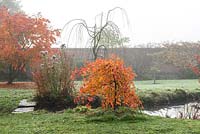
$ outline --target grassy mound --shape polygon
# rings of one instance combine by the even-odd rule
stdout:
[[[0,115],[0,133],[11,133],[18,134],[25,133],[29,134],[44,133],[55,134],[53,133],[72,134],[96,134],[109,133],[128,134],[132,133],[143,134],[189,134],[199,134],[200,132],[199,126],[200,122],[196,120],[192,120],[172,119],[157,117],[152,117],[145,115],[135,113],[131,115],[132,111],[122,109],[115,113],[111,111],[102,111],[101,109],[97,109],[90,111],[85,110],[85,108],[80,108],[76,110],[66,110],[62,112],[58,112],[54,113],[43,110],[35,111],[30,113],[18,114],[12,114],[10,113],[18,104],[20,100],[26,98],[31,100],[34,93],[34,90],[0,90],[0,108],[1,106]],[[122,114],[125,110],[127,114]]]

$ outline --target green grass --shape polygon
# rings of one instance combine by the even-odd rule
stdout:
[[[20,100],[25,99],[32,99],[33,97],[33,90],[20,90],[4,89],[0,89],[0,114],[5,113],[9,113],[13,111],[17,106],[19,104]]]
[[[200,98],[200,84],[197,79],[186,79],[182,80],[157,80],[155,85],[154,83],[153,85],[153,80],[143,81],[135,81],[135,84],[137,93],[141,99],[144,103],[145,108],[159,108],[160,106],[173,105],[184,103],[185,103],[196,100]]]
[[[71,113],[67,111],[63,113],[50,113],[42,111],[37,112],[22,114],[10,115],[4,116],[0,118],[0,133],[4,134],[8,133],[17,134],[41,134],[39,133],[46,134],[104,134],[110,134],[114,133],[121,134],[135,134],[133,133],[140,134],[199,134],[200,132],[199,127],[200,123],[199,121],[168,119],[157,117],[153,117],[141,115],[137,115],[135,118],[127,120],[111,120],[112,118],[108,117],[109,116],[104,117],[104,116],[97,119],[89,117],[83,114],[75,113]],[[105,118],[108,118],[109,120],[105,120]]]
[[[30,113],[18,114],[10,114],[11,110],[15,108],[21,99],[26,98],[31,99],[34,92],[33,90],[0,90],[0,103],[1,109],[5,109],[0,111],[0,134],[62,134],[107,134],[113,133],[120,134],[200,134],[200,122],[191,120],[171,119],[156,117],[152,117],[144,115],[138,114],[137,113],[135,117],[129,116],[126,117],[121,120],[115,118],[112,113],[98,116],[88,116],[85,114],[78,113],[71,110],[67,110],[63,112],[53,113],[41,110],[42,111],[35,111]]]
[[[153,80],[136,81],[134,81],[135,85],[138,90],[151,90],[160,91],[168,89],[172,90],[177,89],[184,89],[184,90],[186,89],[191,90],[200,89],[200,84],[197,79],[183,79],[181,80],[156,80],[156,84],[153,84]],[[75,84],[76,84],[76,88],[79,89],[82,83],[82,81],[76,81]]]
[[[170,90],[177,89],[181,89],[185,90],[186,89],[193,90],[198,89],[200,88],[200,84],[197,79],[186,79],[182,80],[156,80],[156,84],[153,84],[153,80],[141,81],[135,81],[135,85],[137,89],[146,90],[161,90],[172,89]]]

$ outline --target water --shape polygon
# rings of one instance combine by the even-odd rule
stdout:
[[[143,113],[148,114],[146,115],[156,116],[172,118],[176,118],[193,119],[200,119],[200,103],[194,102],[192,103],[190,103],[183,105],[172,106],[165,108],[153,111],[144,110]]]

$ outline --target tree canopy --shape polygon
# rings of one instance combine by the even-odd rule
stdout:
[[[35,17],[30,17],[22,13],[15,13],[13,14],[9,12],[9,9],[7,9],[3,7],[4,8],[0,8],[0,19],[1,17],[0,24],[0,61],[4,63],[4,67],[7,69],[8,82],[11,83],[20,71],[24,71],[26,65],[35,60],[39,54],[39,52],[43,50],[47,50],[50,48],[51,44],[55,43],[56,39],[56,36],[60,35],[59,34],[59,30],[55,29],[54,29],[49,26],[50,22],[49,20],[44,18],[40,15],[38,15]]]
[[[122,36],[122,33],[120,28],[118,24],[111,19],[112,15],[115,11],[119,10],[124,17],[125,15],[126,20],[124,21],[127,21],[127,17],[126,12],[123,8],[117,7],[115,7],[107,12],[106,17],[105,19],[103,13],[95,17],[95,23],[94,25],[90,27],[86,22],[84,19],[74,19],[69,21],[64,27],[61,34],[63,38],[64,42],[68,47],[69,44],[81,44],[82,41],[86,34],[88,38],[87,44],[88,42],[89,46],[92,50],[92,59],[96,60],[97,58],[102,57],[106,57],[105,54],[105,50],[108,48],[118,47],[123,46],[123,43],[127,43],[129,42],[129,38],[125,37]],[[100,16],[100,20],[96,18]],[[72,43],[70,42],[72,41],[74,42]],[[101,53],[102,51],[103,49],[103,53]],[[124,18],[123,16],[122,21]],[[76,42],[75,43],[74,41],[78,41]]]

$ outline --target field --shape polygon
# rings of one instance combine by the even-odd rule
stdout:
[[[92,117],[82,113],[76,112],[72,110],[66,110],[61,112],[53,113],[42,110],[29,113],[19,114],[11,114],[12,110],[17,107],[17,105],[21,99],[32,99],[34,94],[34,90],[20,89],[17,90],[13,89],[0,89],[0,134],[4,134],[8,133],[17,134],[25,133],[30,134],[44,133],[55,134],[53,133],[62,134],[66,133],[73,134],[89,134],[87,133],[95,134],[108,133],[131,134],[129,133],[146,134],[200,134],[200,122],[198,121],[191,120],[173,119],[157,117],[152,117],[145,115],[141,114],[137,114],[133,117],[129,115],[126,115],[120,119],[116,118],[113,114],[109,114],[100,116],[92,116]],[[157,81],[161,84],[152,85],[151,82],[153,81],[140,81],[136,82],[136,86],[147,94],[152,91],[167,92],[166,89],[171,89],[170,92],[174,91],[179,88],[184,89],[191,89],[191,92],[196,92],[196,88],[198,88],[198,84],[197,80],[178,80],[174,81],[170,80],[168,81]]]
[[[156,84],[152,84],[153,82],[153,80],[141,81],[135,81],[135,85],[140,91],[140,89],[145,90],[152,90],[157,91],[169,89],[172,90],[176,89],[191,90],[195,90],[200,88],[200,84],[197,79],[186,79],[182,80],[156,80]]]
[[[145,90],[162,91],[166,91],[168,89],[173,90],[177,89],[190,90],[195,90],[200,88],[200,84],[197,79],[184,79],[182,80],[156,80],[156,84],[153,84],[153,80],[136,81],[134,81],[135,85],[138,91],[139,90]],[[77,89],[78,88],[80,87],[82,82],[81,81],[78,81],[74,83],[77,85]]]
[[[154,82],[149,80],[147,81],[136,81],[135,84],[137,90],[136,90],[141,99],[144,103],[145,108],[156,109],[170,105],[183,104],[188,102],[195,101],[200,99],[200,84],[197,79],[192,79],[190,80],[187,79],[183,80],[157,80],[156,84],[151,84]]]

